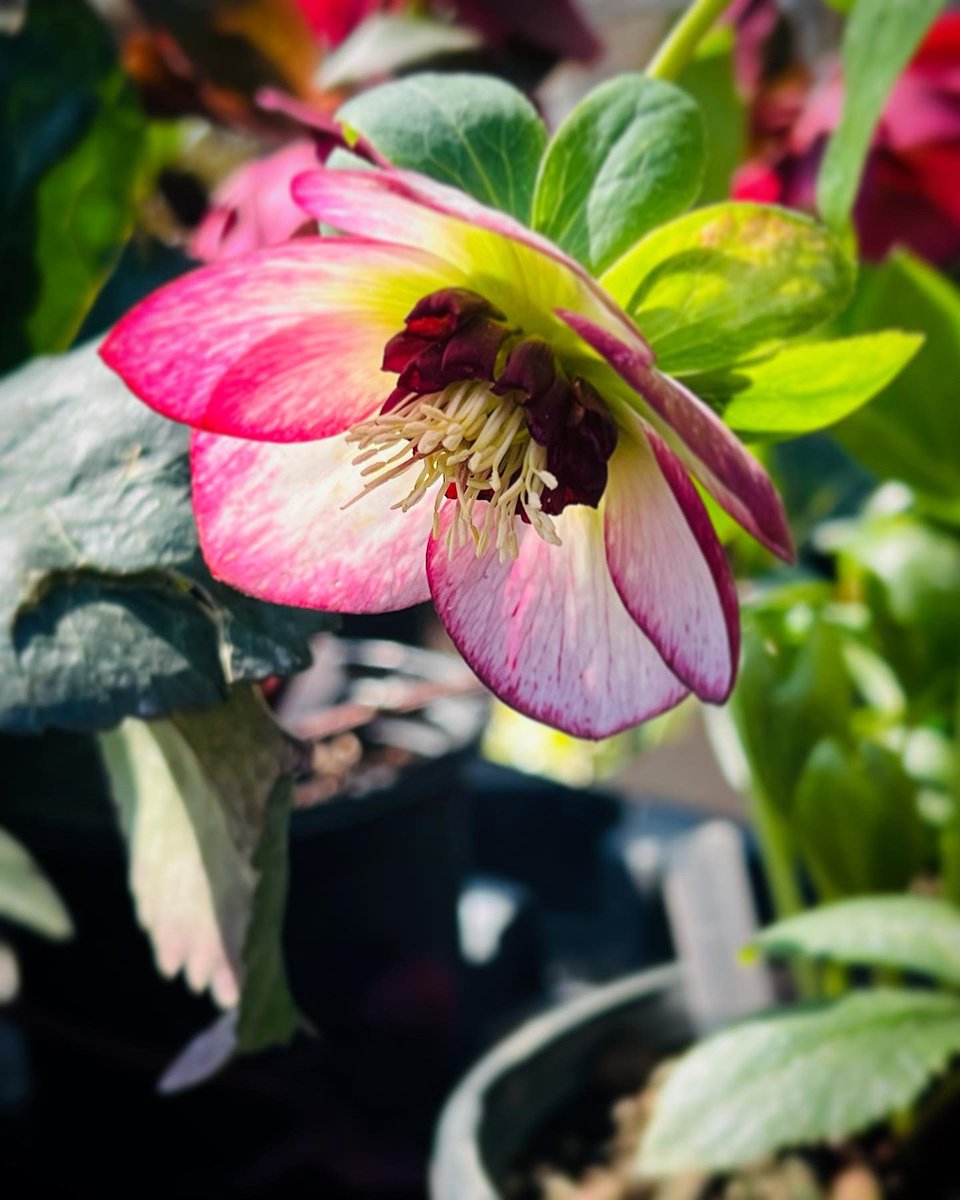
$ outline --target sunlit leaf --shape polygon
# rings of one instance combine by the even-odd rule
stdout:
[[[917,895],[861,897],[821,906],[778,923],[762,931],[755,940],[755,946],[772,957],[825,959],[851,965],[883,967],[921,974],[960,988],[960,908],[941,900]]]
[[[775,348],[783,339],[809,331],[829,319],[848,301],[855,269],[841,247],[824,228],[804,216],[776,208],[744,203],[728,203],[697,210],[650,233],[601,277],[601,282],[632,316],[656,352],[661,369],[676,374],[720,369]]]
[[[788,1147],[813,1145],[844,1138],[909,1107],[960,1050],[960,997],[908,990],[878,989],[849,995],[831,1004],[808,1006],[756,1018],[707,1039],[684,1056],[672,1070],[657,1097],[653,1116],[642,1139],[638,1164],[640,1171],[654,1175],[689,1170],[728,1170]]]
[[[857,410],[892,381],[916,353],[923,341],[918,335],[890,332],[786,347],[775,356],[755,365],[744,366],[729,374],[698,382],[698,394],[722,413],[725,422],[740,433],[766,438],[798,436],[829,426]]]

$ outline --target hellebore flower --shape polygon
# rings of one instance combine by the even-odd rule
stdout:
[[[714,413],[684,386],[657,370],[652,352],[636,326],[584,269],[548,240],[460,192],[407,170],[316,170],[298,178],[293,190],[306,213],[349,236],[309,238],[202,268],[150,296],[121,321],[104,344],[102,356],[150,406],[192,427],[193,498],[203,553],[214,575],[244,591],[274,602],[354,613],[390,611],[431,598],[464,659],[499,697],[524,713],[577,735],[603,737],[674,706],[689,691],[719,703],[733,688],[739,645],[738,607],[730,569],[691,476],[756,539],[786,558],[792,553],[784,513],[768,477]]]
[[[903,245],[935,264],[948,264],[960,254],[960,128],[960,13],[950,12],[939,17],[891,93],[873,139],[854,214],[863,256],[870,261],[883,259],[895,245]],[[761,88],[755,101],[754,124],[761,132],[775,131],[759,157],[742,167],[734,183],[736,198],[777,203],[806,211],[814,211],[817,173],[829,136],[839,120],[843,99],[843,84],[839,64],[835,64],[822,81],[804,94],[791,82],[785,90],[777,80]],[[785,123],[784,95],[789,95],[794,111]]]

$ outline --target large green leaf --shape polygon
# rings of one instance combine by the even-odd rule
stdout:
[[[686,1170],[727,1170],[787,1147],[813,1145],[852,1135],[911,1105],[960,1050],[960,997],[906,990],[881,989],[848,995],[832,1004],[803,1007],[754,1019],[713,1036],[695,1047],[675,1065],[657,1096],[654,1113],[641,1144],[638,1166],[646,1174],[666,1174]]]
[[[925,342],[917,355],[870,406],[843,422],[833,433],[850,452],[879,477],[903,480],[920,494],[956,504],[960,493],[960,410],[955,382],[960,375],[960,292],[949,279],[905,252],[898,252],[879,268],[865,268],[853,303],[843,319],[844,329],[854,334],[892,327],[922,332]]]
[[[58,894],[24,847],[6,832],[0,828],[0,917],[24,926],[53,939],[62,939],[71,937],[73,930],[69,914]]]
[[[209,990],[223,1008],[239,1008],[241,1034],[252,1048],[291,1038],[299,1020],[287,990],[279,943],[286,890],[286,816],[291,796],[285,775],[293,764],[293,752],[253,688],[237,688],[227,703],[214,710],[150,722],[128,719],[99,739],[129,853],[130,884],[140,922],[152,940],[159,970],[171,977],[182,971],[193,990]]]
[[[546,143],[546,131],[532,104],[518,91],[500,80],[480,75],[423,73],[385,84],[353,98],[338,111],[338,120],[362,135],[397,166],[413,169],[464,191],[484,203],[528,222],[538,165]]]
[[[944,5],[944,0],[857,0],[844,32],[842,52],[844,76],[844,100],[841,116],[827,149],[820,172],[817,190],[818,207],[824,219],[832,226],[843,227],[849,218],[859,189],[863,168],[873,134],[890,90],[913,55],[927,28]]]
[[[863,336],[788,346],[772,358],[711,379],[698,379],[697,393],[714,406],[731,428],[749,436],[768,438],[792,437],[822,429],[848,416],[888,385],[916,353],[923,341],[919,336],[893,331]]]
[[[923,867],[925,848],[924,831],[916,805],[916,790],[896,755],[882,746],[867,742],[850,749],[829,736],[814,747],[797,782],[790,822],[806,866],[822,898],[831,899],[871,892],[902,891],[915,879]]]
[[[697,105],[679,87],[638,74],[627,74],[602,83],[577,105],[557,130],[540,165],[533,205],[533,225],[597,274],[606,269],[644,234],[687,209],[699,192],[704,166],[704,131]]]
[[[650,233],[600,278],[602,283],[633,317],[656,352],[660,368],[673,374],[717,370],[776,348],[783,339],[809,331],[832,317],[848,300],[855,270],[842,248],[824,228],[803,215],[772,207],[745,203],[728,203],[697,210]]]
[[[755,946],[772,957],[824,959],[846,964],[896,969],[924,975],[960,989],[960,909],[939,899],[916,895],[895,896],[865,896],[821,906],[778,923],[764,930],[755,940]]]
[[[35,353],[67,348],[132,228],[135,201],[142,189],[150,152],[147,123],[119,66],[108,34],[87,5],[71,0],[51,0],[31,6],[26,28],[14,38],[0,38],[0,156],[7,167],[0,204],[0,276],[17,283],[3,289],[0,304],[0,371]]]
[[[213,706],[225,699],[231,682],[293,672],[309,664],[308,636],[330,620],[317,614],[258,603],[214,581],[201,560],[189,498],[188,430],[151,412],[100,362],[93,344],[61,357],[36,361],[0,383],[0,727],[12,732],[30,732],[51,726],[79,729],[105,728],[127,715],[154,716],[187,707]]]

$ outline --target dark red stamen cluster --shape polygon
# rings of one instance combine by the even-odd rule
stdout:
[[[474,380],[490,381],[494,394],[511,397],[522,407],[531,438],[547,449],[547,469],[557,478],[558,486],[541,493],[543,512],[555,516],[571,503],[596,507],[607,485],[607,463],[616,445],[617,429],[597,391],[583,378],[568,378],[548,343],[538,338],[523,338],[520,331],[507,325],[505,316],[482,297],[464,288],[439,290],[420,301],[405,320],[405,328],[386,344],[382,369],[397,372],[400,378],[381,411],[388,412],[411,395],[437,394],[451,384]]]
[[[607,485],[607,463],[616,446],[617,430],[596,390],[582,378],[567,379],[548,344],[540,339],[527,339],[514,346],[492,389],[499,394],[511,393],[523,407],[531,437],[547,449],[547,468],[559,481],[557,488],[544,491],[542,497],[543,511],[550,515],[559,514],[567,505],[577,503],[596,507]]]
[[[438,393],[451,384],[471,380],[490,380],[494,378],[498,356],[506,339],[517,331],[507,325],[503,314],[482,297],[466,289],[451,288],[433,293],[418,302],[405,321],[405,330],[392,337],[385,347],[382,369],[399,373],[398,383],[382,409],[387,413],[410,395]]]

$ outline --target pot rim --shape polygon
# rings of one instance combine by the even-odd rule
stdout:
[[[502,1076],[575,1028],[657,991],[681,991],[684,983],[684,969],[681,963],[673,962],[660,967],[651,968],[590,990],[588,994],[566,1002],[527,1021],[486,1053],[467,1073],[446,1102],[437,1124],[429,1176],[431,1200],[502,1200],[490,1179],[480,1156],[480,1133],[484,1118],[487,1092]]]

